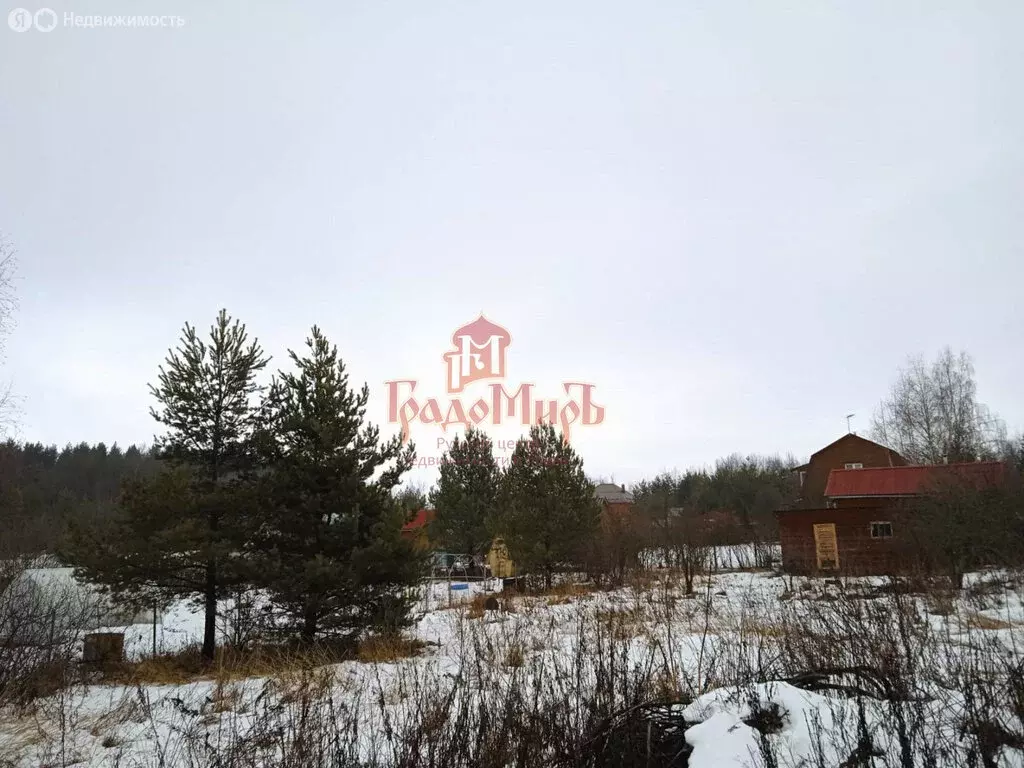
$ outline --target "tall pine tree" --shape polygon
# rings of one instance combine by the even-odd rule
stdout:
[[[430,495],[436,516],[431,526],[431,537],[451,552],[477,556],[488,547],[493,536],[490,525],[496,510],[498,485],[500,474],[493,453],[493,444],[487,434],[472,426],[468,426],[463,440],[456,436],[444,457],[440,470],[438,484]]]
[[[296,369],[294,373],[281,372],[271,387],[266,403],[266,427],[259,442],[265,472],[260,479],[260,525],[248,543],[254,583],[267,589],[282,612],[281,624],[296,630],[306,644],[325,634],[352,640],[366,627],[399,627],[409,612],[402,588],[418,582],[421,562],[401,535],[402,514],[391,494],[416,456],[412,446],[403,447],[398,437],[382,442],[377,427],[364,422],[369,389],[353,390],[336,348],[314,326],[305,358],[289,352]]]
[[[163,596],[193,596],[201,601],[204,611],[203,657],[211,661],[215,654],[217,605],[231,574],[225,573],[243,505],[244,491],[237,480],[251,464],[251,440],[256,425],[258,385],[255,378],[268,362],[257,340],[249,341],[245,326],[221,310],[211,328],[208,342],[201,339],[192,325],[185,325],[178,349],[171,351],[151,391],[158,404],[150,413],[167,431],[157,438],[156,450],[169,469],[168,473],[130,483],[124,490],[121,515],[104,530],[78,528],[72,532],[71,554],[83,577],[113,586],[117,591],[157,593]]]
[[[597,530],[600,518],[600,507],[594,495],[593,487],[584,473],[582,460],[569,443],[549,423],[531,427],[530,438],[518,440],[509,466],[502,477],[499,495],[502,534],[514,559],[523,570],[538,572],[542,575],[546,586],[551,586],[553,572],[561,566],[576,565]]]

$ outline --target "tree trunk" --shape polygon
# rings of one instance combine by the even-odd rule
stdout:
[[[304,612],[301,634],[301,641],[304,646],[311,646],[315,640],[317,629],[317,616],[315,610],[307,607]]]
[[[208,557],[206,565],[204,596],[205,619],[204,624],[204,635],[202,655],[207,662],[213,662],[215,656],[216,644],[217,590],[218,582],[217,563],[215,555],[211,553]],[[215,428],[214,443],[214,453],[211,471],[213,492],[216,492],[219,479],[220,430],[219,419]],[[219,517],[216,505],[212,505],[208,513],[210,544],[215,543],[219,522]]]
[[[214,659],[216,646],[217,588],[217,566],[216,559],[212,557],[207,562],[204,595],[205,619],[202,655],[205,660],[211,663]]]
[[[954,566],[954,570],[952,576],[953,587],[958,590],[963,590],[967,566]]]

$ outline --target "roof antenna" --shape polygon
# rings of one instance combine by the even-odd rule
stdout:
[[[852,413],[846,415],[847,426],[848,430],[848,434],[852,433],[851,426],[851,419],[856,415]]]

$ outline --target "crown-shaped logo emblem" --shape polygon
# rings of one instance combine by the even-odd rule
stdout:
[[[511,342],[511,336],[508,330],[488,320],[481,314],[477,319],[457,329],[452,336],[453,349],[442,356],[447,365],[447,389],[449,393],[459,393],[470,383],[484,379],[503,378],[506,374],[506,364],[505,353]]]

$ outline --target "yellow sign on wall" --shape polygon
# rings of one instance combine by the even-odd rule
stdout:
[[[837,570],[839,566],[839,557],[836,531],[834,523],[813,524],[818,570]]]

